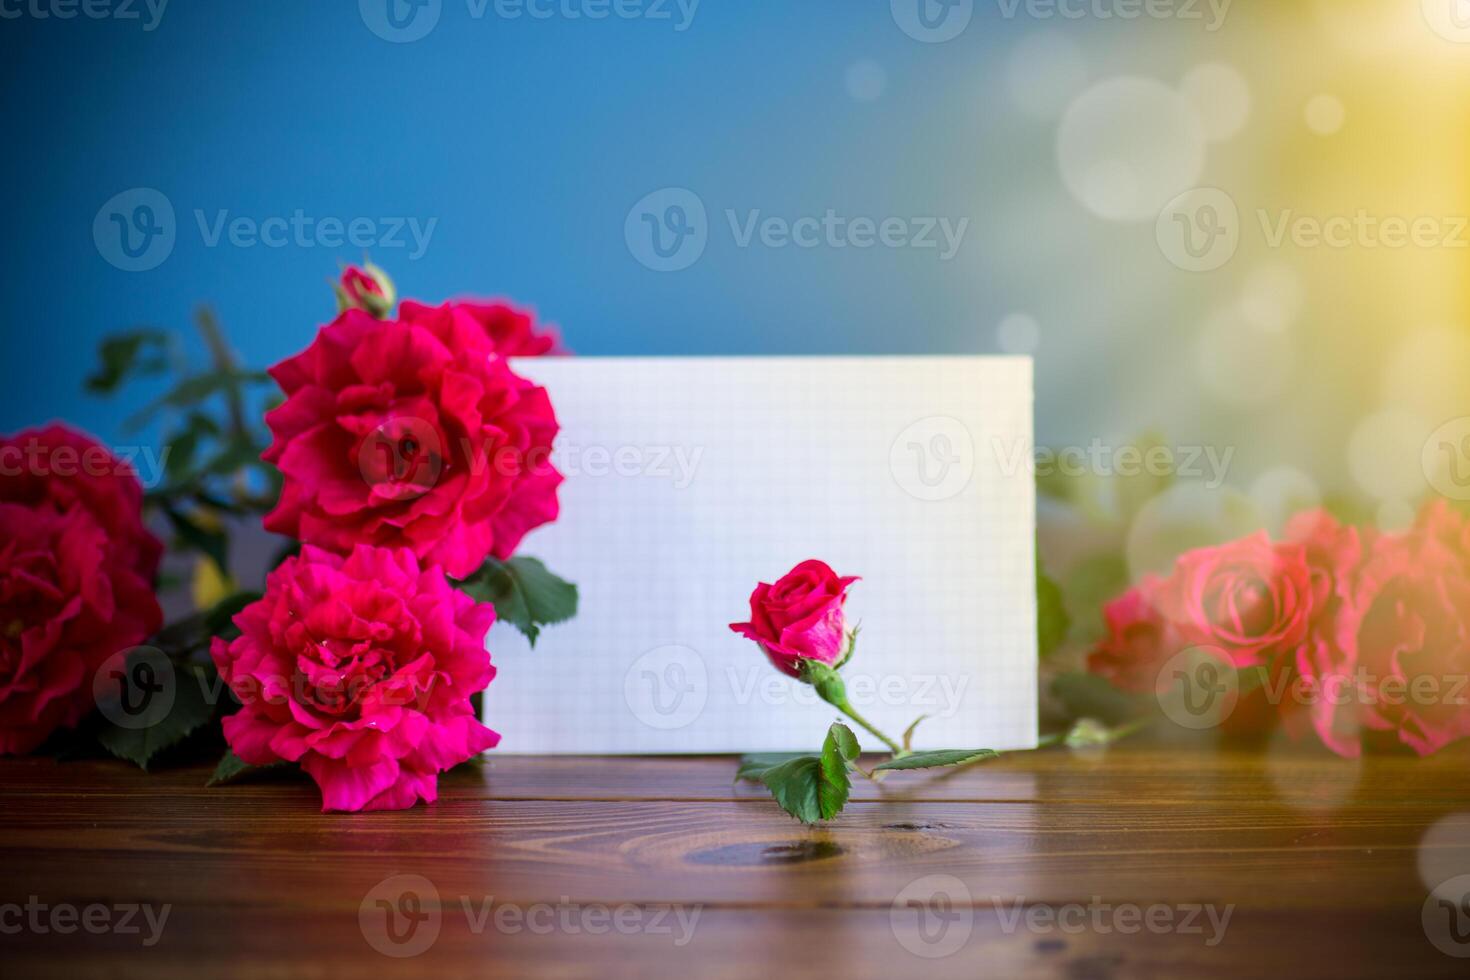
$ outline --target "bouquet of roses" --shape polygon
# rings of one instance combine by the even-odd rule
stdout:
[[[211,316],[198,318],[213,361],[206,371],[189,373],[135,421],[143,423],[166,411],[176,420],[166,451],[166,482],[145,496],[132,468],[94,441],[57,424],[0,441],[0,753],[28,753],[67,727],[142,766],[218,719],[230,749],[215,776],[226,780],[253,766],[296,764],[316,781],[327,810],[399,809],[435,799],[438,774],[497,744],[499,736],[479,722],[471,702],[495,675],[484,640],[498,613],[535,639],[539,627],[573,615],[577,592],[533,559],[513,556],[525,533],[557,518],[560,476],[549,458],[558,426],[546,391],[512,372],[507,357],[556,352],[556,339],[537,330],[530,315],[502,303],[396,304],[391,280],[370,263],[334,283],[340,313],[305,350],[261,374],[240,369]],[[105,394],[128,377],[179,370],[176,344],[162,331],[141,331],[108,339],[89,387]],[[145,524],[145,511],[169,522],[177,550],[199,554],[194,591],[200,610],[165,626],[155,590],[163,547]],[[265,529],[291,538],[258,593],[237,589],[229,564],[228,525],[261,514]],[[248,407],[254,387],[274,380],[283,394],[263,417],[271,436],[268,446]]]
[[[1295,515],[1279,542],[1264,533],[1183,554],[1167,577],[1149,576],[1103,608],[1107,633],[1087,657],[1088,670],[1125,692],[1150,696],[1173,721],[1189,728],[1220,727],[1229,732],[1259,732],[1279,724],[1293,739],[1313,735],[1339,756],[1356,757],[1367,747],[1401,745],[1425,756],[1470,732],[1470,523],[1443,499],[1426,504],[1412,528],[1394,534],[1345,525],[1322,509]]]

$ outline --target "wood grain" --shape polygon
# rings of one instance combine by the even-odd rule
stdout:
[[[0,927],[0,974],[23,976],[200,976],[285,976],[339,976],[356,969],[389,976],[641,976],[674,970],[688,976],[1059,976],[1464,976],[1467,963],[1435,948],[1420,921],[1428,890],[1420,871],[1470,873],[1470,836],[1437,834],[1421,847],[1427,828],[1470,807],[1470,750],[1456,748],[1429,759],[1375,758],[1352,762],[1310,752],[1139,744],[1083,753],[1058,750],[1009,756],[945,777],[910,773],[859,788],[841,819],[818,829],[796,825],[752,788],[731,785],[731,758],[495,759],[445,776],[438,805],[402,813],[322,816],[314,786],[300,778],[274,777],[205,790],[206,768],[145,774],[115,762],[0,761],[1,902],[171,906],[160,941],[145,949],[139,936]],[[385,881],[404,874],[429,880],[440,932],[426,951],[405,960],[383,956],[368,939],[383,913],[370,905]],[[949,955],[929,959],[912,952],[915,911],[894,900],[932,892],[935,880],[959,882],[934,924],[964,932]],[[1219,941],[1176,927],[1123,934],[1120,906],[1165,907],[1178,923],[1197,904],[1232,915]],[[505,907],[551,921],[545,931],[476,917]],[[1046,928],[1045,914],[1074,907],[1088,920],[1081,929]],[[593,928],[622,909],[628,930]],[[679,914],[695,920],[685,936],[675,925]]]

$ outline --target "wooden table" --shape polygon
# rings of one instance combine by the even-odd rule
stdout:
[[[1420,875],[1470,874],[1470,784],[1470,746],[1427,759],[1374,758],[1358,763],[1303,750],[1198,750],[1126,742],[1103,751],[1050,750],[1006,757],[948,776],[900,773],[881,786],[860,785],[846,812],[832,825],[806,829],[787,818],[755,787],[731,786],[731,758],[496,759],[445,776],[438,805],[402,813],[320,815],[314,786],[290,775],[205,790],[203,768],[145,774],[119,763],[0,759],[3,867],[0,920],[0,976],[464,977],[1003,977],[1470,976],[1470,959],[1451,958],[1430,942],[1421,917],[1429,891]],[[134,934],[117,931],[128,905],[147,906],[156,919],[170,906],[159,933],[136,911]],[[1230,916],[1221,936],[1202,906]],[[91,915],[95,935],[68,918]]]

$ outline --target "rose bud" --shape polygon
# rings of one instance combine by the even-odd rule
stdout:
[[[337,298],[339,313],[352,309],[361,309],[380,319],[386,318],[392,309],[396,298],[396,292],[393,282],[384,270],[370,262],[364,262],[363,267],[349,266],[345,268],[338,282],[332,284]]]
[[[751,618],[749,622],[731,624],[729,628],[756,642],[777,669],[793,677],[801,677],[803,662],[813,661],[835,667],[848,647],[843,608],[847,589],[858,577],[840,577],[824,562],[812,559],[801,563],[772,585],[760,582],[750,597]]]

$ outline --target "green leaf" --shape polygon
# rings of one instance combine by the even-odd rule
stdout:
[[[1106,626],[1102,611],[1104,605],[1123,594],[1130,586],[1130,576],[1125,557],[1116,551],[1093,555],[1079,562],[1066,577],[1063,590],[1072,624],[1072,639],[1093,643],[1106,634]]]
[[[216,707],[205,696],[206,680],[201,672],[191,667],[176,667],[171,681],[166,682],[173,694],[173,700],[164,716],[146,727],[123,727],[109,721],[98,733],[98,742],[116,757],[133,762],[145,771],[159,753],[176,745],[213,719]]]
[[[1046,575],[1038,560],[1036,573],[1038,605],[1038,632],[1039,654],[1042,659],[1046,658],[1065,643],[1071,626],[1071,621],[1065,607],[1062,591],[1055,582]]]
[[[849,784],[845,765],[838,767],[834,760],[824,764],[822,757],[807,755],[795,758],[767,770],[761,779],[783,810],[803,823],[810,824],[834,817],[842,808],[848,796]]]
[[[849,766],[860,756],[861,749],[852,731],[840,722],[835,722],[831,726],[824,741],[821,757],[821,779],[818,787],[819,807],[823,819],[831,819],[841,811],[849,798],[850,788]]]
[[[825,761],[830,752],[834,758],[839,758],[845,763],[854,762],[861,755],[861,747],[851,729],[841,722],[834,722],[830,727],[823,748],[823,756]]]
[[[85,379],[86,390],[95,394],[109,394],[131,375],[159,374],[167,368],[166,353],[170,338],[165,331],[145,329],[108,336],[99,345],[99,369]]]
[[[971,750],[942,750],[913,753],[902,757],[888,760],[873,767],[873,771],[896,771],[922,769],[960,765],[1000,755],[997,751],[989,749],[973,749]]]
[[[229,782],[253,767],[238,756],[231,750],[227,750],[206,783],[206,788]]]
[[[1077,749],[1110,745],[1137,732],[1153,720],[1148,718],[1111,728],[1092,718],[1082,718],[1074,726],[1060,738],[1061,743],[1070,748]],[[1042,742],[1055,742],[1058,736],[1052,736]]]
[[[798,753],[768,753],[743,755],[740,759],[735,781],[744,781],[761,782],[766,771],[777,766],[802,756]]]
[[[459,587],[478,601],[491,603],[495,608],[498,618],[513,625],[525,635],[533,648],[542,626],[569,620],[576,614],[578,603],[578,588],[550,572],[540,560],[529,557],[517,557],[505,562],[490,558],[471,576],[459,583]]]
[[[823,778],[822,760],[817,756],[805,754],[769,769],[761,775],[761,780],[771,792],[778,805],[790,815],[803,823],[812,824],[823,818],[820,789]]]
[[[276,762],[260,766],[251,765],[240,758],[231,750],[227,750],[205,785],[209,787],[230,783],[243,776],[289,765],[285,762]]]
[[[1101,677],[1081,672],[1060,674],[1052,681],[1051,692],[1063,704],[1070,718],[1095,718],[1109,725],[1116,725],[1131,720],[1141,713],[1135,698],[1118,690]]]
[[[269,382],[271,378],[264,372],[233,368],[194,375],[184,379],[162,396],[150,403],[122,423],[125,429],[136,430],[144,425],[165,408],[190,408],[218,393],[236,394],[244,386]]]

